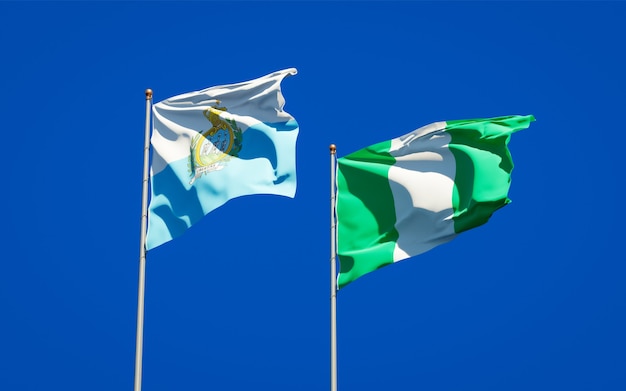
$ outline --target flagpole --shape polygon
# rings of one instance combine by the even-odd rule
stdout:
[[[142,371],[143,335],[144,313],[145,281],[146,247],[145,249],[147,220],[148,198],[149,162],[150,132],[150,119],[152,99],[152,89],[145,89],[146,101],[146,111],[144,149],[143,176],[142,197],[141,232],[140,241],[139,274],[138,293],[137,320],[136,345],[135,370],[135,376],[134,391],[141,391]]]
[[[331,256],[330,305],[330,316],[331,324],[330,331],[331,355],[330,359],[331,365],[331,391],[337,391],[337,344],[336,321],[336,298],[337,294],[336,255],[336,231],[335,208],[335,183],[336,161],[336,145],[330,144],[331,172]]]

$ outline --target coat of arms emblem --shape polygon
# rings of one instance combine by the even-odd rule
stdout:
[[[190,149],[189,164],[189,168],[191,177],[190,184],[204,174],[223,169],[231,157],[237,157],[242,147],[243,133],[234,120],[225,119],[219,116],[222,112],[227,111],[227,107],[219,107],[219,100],[216,106],[210,107],[203,111],[204,116],[210,121],[212,127],[206,131],[200,132],[192,138]]]

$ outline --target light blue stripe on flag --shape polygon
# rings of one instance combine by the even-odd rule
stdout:
[[[190,184],[189,158],[173,162],[152,178],[151,199],[146,249],[152,249],[183,234],[186,230],[205,216],[231,199],[242,196],[256,194],[270,194],[294,197],[296,189],[295,144],[299,129],[295,120],[280,124],[257,124],[246,130],[243,137],[243,145],[239,158],[230,158],[224,169],[208,173],[200,177]]]

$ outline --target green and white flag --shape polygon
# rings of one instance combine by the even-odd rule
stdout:
[[[512,133],[527,128],[534,119],[532,115],[438,122],[420,128],[406,135],[370,146],[338,159],[336,212],[337,220],[337,246],[340,265],[337,288],[342,288],[359,277],[387,265],[418,255],[453,239],[457,234],[486,223],[493,212],[509,203],[508,193],[513,163],[507,146]]]

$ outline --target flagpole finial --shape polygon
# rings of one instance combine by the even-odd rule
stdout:
[[[153,91],[150,89],[146,89],[145,91],[146,99],[148,100],[152,99],[152,95]]]
[[[329,149],[330,147],[330,152],[331,154],[335,154],[336,152],[336,145],[334,144],[330,144]]]

